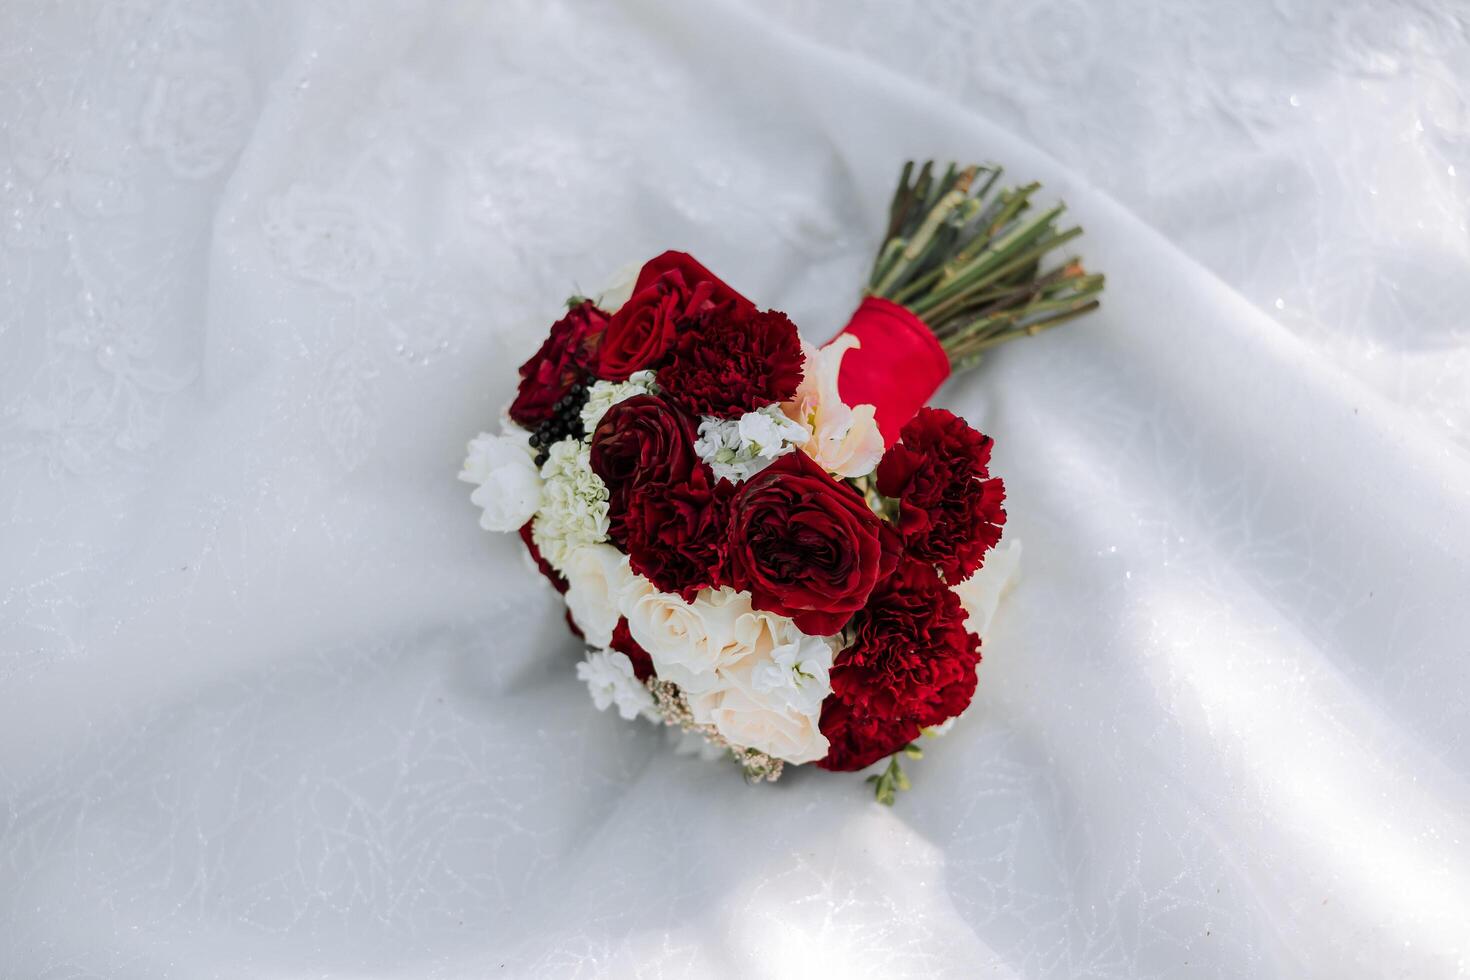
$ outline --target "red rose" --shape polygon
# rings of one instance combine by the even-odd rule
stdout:
[[[873,592],[864,608],[851,619],[849,644],[836,656],[831,672],[832,694],[824,704],[820,727],[834,747],[819,765],[834,770],[859,769],[897,750],[918,736],[920,728],[936,725],[962,712],[969,705],[976,688],[980,639],[964,629],[965,613],[958,599],[928,562],[906,559]]]
[[[728,481],[716,480],[708,466],[701,461],[683,479],[671,482],[648,482],[630,490],[623,519],[624,541],[632,569],[645,577],[663,592],[676,593],[689,603],[701,588],[722,586],[726,581],[728,507],[735,488]]]
[[[717,306],[705,310],[676,337],[667,363],[659,369],[658,380],[668,397],[692,415],[736,418],[747,412],[792,398],[803,377],[803,356],[797,327],[781,312]]]
[[[935,564],[951,584],[965,579],[983,564],[985,553],[999,541],[1005,521],[1003,481],[988,478],[988,466],[993,440],[970,427],[964,420],[943,409],[923,408],[902,428],[901,441],[886,452],[876,470],[878,492],[901,501],[896,525],[903,536],[907,555]]]
[[[547,338],[535,354],[520,367],[520,382],[517,394],[508,411],[511,418],[524,428],[533,429],[553,416],[555,403],[567,394],[572,385],[585,377],[608,323],[608,317],[589,300],[572,307],[564,317],[553,325]]]
[[[636,488],[648,484],[677,484],[687,479],[691,469],[698,460],[693,447],[695,429],[689,419],[657,395],[638,395],[615,404],[605,412],[594,432],[590,447],[590,466],[609,489],[609,538],[621,547],[624,541],[624,518],[629,494]]]
[[[625,381],[636,371],[657,367],[669,349],[681,324],[691,320],[701,311],[711,305],[715,287],[711,282],[689,282],[680,271],[670,271],[637,290],[611,318],[599,348],[596,369],[597,376],[608,381]]]
[[[635,677],[642,682],[654,674],[651,657],[631,636],[627,619],[623,616],[613,630],[609,646],[613,650],[624,653],[630,659]]]
[[[559,593],[565,593],[568,588],[568,582],[544,559],[534,541],[532,534],[533,521],[529,521],[519,529],[519,534],[527,551],[539,570]]]
[[[800,629],[811,635],[836,634],[865,602],[877,582],[884,558],[879,519],[859,494],[829,476],[805,454],[792,451],[741,485],[730,514],[730,560],[732,577],[739,587],[751,591],[754,607],[791,617]]]

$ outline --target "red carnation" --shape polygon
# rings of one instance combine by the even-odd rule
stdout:
[[[533,521],[529,521],[519,529],[519,535],[527,551],[539,570],[559,593],[565,593],[568,588],[568,583],[543,557],[533,539],[532,533]]]
[[[849,487],[834,480],[803,452],[787,453],[740,486],[730,514],[730,559],[732,578],[739,588],[750,590],[755,608],[791,617],[802,631],[815,636],[838,633],[855,612],[862,608],[879,577],[885,559],[879,520],[861,496]]]
[[[624,653],[630,659],[635,677],[642,682],[654,674],[651,656],[632,638],[627,619],[623,616],[613,630],[609,646],[613,650]]]
[[[935,564],[950,584],[963,580],[983,564],[985,553],[999,541],[1005,521],[1003,481],[987,478],[992,441],[949,411],[925,407],[901,429],[901,442],[888,449],[876,470],[878,492],[901,501],[897,521],[908,555]]]
[[[668,362],[659,369],[658,381],[669,397],[692,415],[735,418],[747,412],[792,398],[803,377],[803,356],[797,327],[781,312],[719,306],[705,310],[676,337]]]
[[[508,411],[511,418],[525,428],[534,429],[553,415],[556,402],[567,394],[572,385],[585,377],[608,324],[608,317],[588,299],[571,308],[564,317],[553,325],[548,336],[536,353],[519,368],[520,380],[517,394]]]
[[[898,751],[921,736],[920,726],[908,719],[895,719],[877,727],[866,725],[855,719],[852,708],[835,697],[828,697],[823,703],[819,726],[822,733],[829,741],[829,755],[816,763],[819,767],[833,771],[854,771],[862,769]]]
[[[638,395],[615,404],[605,412],[594,432],[590,447],[590,466],[609,489],[609,538],[621,547],[624,543],[624,519],[629,495],[635,488],[649,484],[671,485],[683,482],[698,459],[693,448],[694,432],[692,421],[657,395]]]
[[[832,694],[823,706],[821,726],[833,749],[819,765],[832,770],[857,770],[897,750],[919,735],[919,730],[959,714],[969,705],[976,688],[976,669],[980,659],[979,638],[964,629],[965,613],[958,599],[928,562],[906,559],[876,589],[849,626],[850,644],[836,656],[831,672]]]
[[[716,480],[708,466],[701,461],[681,480],[673,482],[648,482],[629,491],[622,520],[625,544],[632,569],[647,578],[661,591],[676,593],[689,603],[701,588],[725,585],[726,533],[729,503],[735,489],[728,481]]]
[[[659,276],[635,292],[610,320],[599,348],[595,372],[599,378],[611,381],[625,381],[636,371],[656,367],[662,362],[682,324],[687,323],[712,304],[716,288],[713,282],[690,281],[681,271],[673,270]]]

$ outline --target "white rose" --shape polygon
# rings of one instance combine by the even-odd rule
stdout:
[[[562,573],[568,584],[565,600],[572,618],[591,646],[604,647],[609,644],[627,596],[639,594],[639,582],[650,591],[652,586],[631,570],[628,558],[611,545],[593,544],[579,547],[570,554]]]
[[[722,737],[735,746],[754,749],[793,764],[813,762],[826,756],[830,744],[819,728],[819,711],[803,712],[783,703],[781,699],[763,697],[737,680],[721,693],[716,704],[707,710],[708,723],[713,725]]]
[[[952,587],[967,615],[965,626],[968,631],[983,638],[993,620],[999,601],[1015,579],[1021,554],[1020,541],[1010,541],[991,550],[987,555],[983,566],[968,578]]]
[[[749,596],[725,588],[718,591],[702,590],[692,603],[686,603],[677,595],[651,591],[628,602],[624,609],[632,638],[649,653],[658,678],[676,683],[685,693],[693,694],[712,689],[719,681],[717,669],[738,658],[740,651],[736,644],[735,625],[741,614],[750,611]]]
[[[577,666],[577,676],[586,683],[595,705],[601,712],[614,705],[623,719],[632,720],[640,715],[655,721],[657,714],[654,700],[648,689],[637,680],[630,659],[623,653],[606,649],[590,652],[585,660]]]
[[[596,298],[596,305],[599,309],[611,314],[617,312],[631,296],[642,266],[635,264],[629,264],[622,267],[610,277],[609,281]]]
[[[504,532],[517,530],[534,516],[541,503],[543,481],[537,470],[528,441],[529,432],[509,425],[503,435],[480,434],[468,444],[467,455],[458,479],[478,485],[471,495],[471,501],[483,510],[479,523],[483,529]]]

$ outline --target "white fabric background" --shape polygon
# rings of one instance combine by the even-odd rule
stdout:
[[[850,2],[759,0],[400,3],[7,3],[0,10],[0,975],[7,977],[951,976],[1044,977],[1438,977],[1470,971],[1470,323],[1470,27],[1455,0]],[[1003,352],[940,396],[995,436],[1024,574],[988,643],[976,708],[912,770],[917,787],[891,811],[872,804],[860,779],[807,772],[751,789],[726,768],[671,754],[658,733],[591,710],[553,596],[522,569],[515,540],[482,534],[455,473],[465,440],[490,422],[564,294],[667,247],[685,247],[758,301],[786,309],[818,340],[850,311],[902,158],[996,159],[1066,199],[1086,229],[1085,256],[1111,279],[1102,315]]]

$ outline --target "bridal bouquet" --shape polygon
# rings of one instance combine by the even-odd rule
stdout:
[[[945,726],[969,706],[976,688],[981,632],[1007,571],[985,567],[1005,523],[1003,482],[989,472],[992,440],[949,411],[923,406],[951,372],[971,367],[990,346],[1064,322],[1096,307],[1103,280],[1071,260],[1043,272],[1042,260],[1081,230],[1057,228],[1062,206],[1030,214],[1035,185],[993,193],[999,169],[951,167],[940,176],[927,163],[916,176],[906,166],[864,298],[845,330],[820,348],[804,340],[786,314],[760,308],[685,253],[667,252],[644,264],[626,285],[595,298],[576,297],[526,364],[499,433],[472,440],[460,478],[472,484],[484,529],[518,533],[538,569],[565,598],[569,625],[591,648],[577,670],[599,708],[693,732],[736,761],[750,780],[775,780],[787,764],[856,771],[891,756],[885,771],[869,777],[884,803],[907,784],[898,757],[919,755],[916,740]]]

